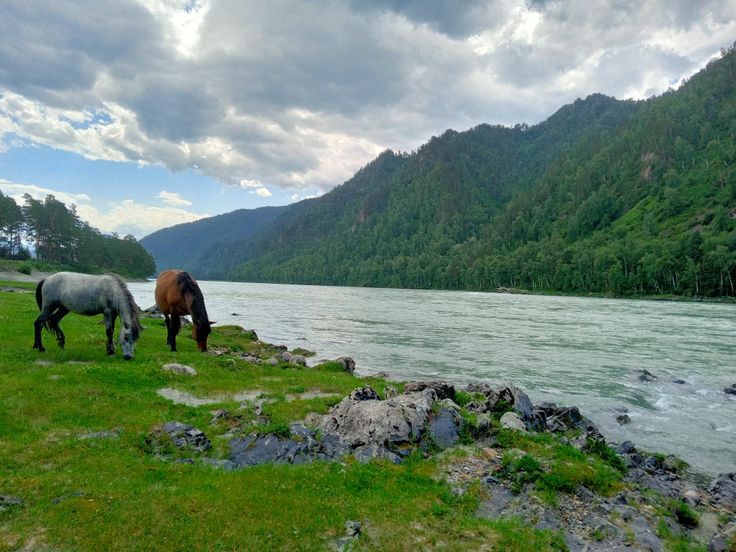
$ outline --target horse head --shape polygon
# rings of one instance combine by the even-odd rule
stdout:
[[[137,320],[132,320],[130,324],[126,320],[121,324],[121,328],[119,336],[119,342],[121,346],[124,360],[130,360],[133,358],[135,349],[136,341],[138,340],[141,327],[137,322]]]
[[[207,352],[207,339],[211,332],[211,326],[217,322],[207,320],[206,321],[194,322],[192,324],[192,337],[197,341],[197,347],[199,352]]]

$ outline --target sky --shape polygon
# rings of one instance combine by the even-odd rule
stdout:
[[[80,216],[101,230],[141,238],[156,229],[238,209],[283,204],[321,195],[340,184],[384,150],[410,151],[449,128],[461,131],[482,123],[510,125],[543,121],[563,105],[597,92],[621,98],[645,98],[675,87],[736,41],[736,0],[445,0],[1,0],[0,9],[0,191],[21,203],[24,192],[40,199],[49,193],[76,208]]]

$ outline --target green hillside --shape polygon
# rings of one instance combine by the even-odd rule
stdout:
[[[157,271],[175,267],[197,272],[203,268],[199,263],[204,258],[208,257],[211,250],[223,244],[230,244],[251,238],[255,233],[283,212],[285,207],[265,207],[251,210],[243,209],[189,223],[181,224],[159,230],[145,237],[140,242],[155,259]]]
[[[255,281],[371,286],[487,290],[505,287],[572,293],[602,292],[620,295],[665,294],[712,296],[733,295],[736,270],[736,177],[733,167],[736,160],[736,52],[733,47],[675,91],[642,102],[620,101],[598,94],[565,106],[540,125],[507,127],[482,125],[461,133],[449,130],[409,155],[386,151],[344,184],[320,198],[295,204],[245,242],[222,246],[207,253],[207,267],[200,276]]]

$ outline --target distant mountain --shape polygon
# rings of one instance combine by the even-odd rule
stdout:
[[[384,153],[343,184],[321,197],[292,205],[243,240],[219,245],[206,253],[207,277],[270,282],[483,290],[512,287],[573,293],[735,295],[736,262],[736,52],[733,47],[676,90],[645,101],[623,101],[597,94],[565,106],[540,125],[507,127],[482,125],[464,132],[447,131],[410,154]]]
[[[288,207],[265,207],[251,210],[243,209],[189,223],[180,224],[159,230],[141,239],[140,243],[155,259],[157,272],[167,268],[180,268],[191,271],[196,274],[202,272],[202,267],[206,265],[211,252],[222,246],[249,239],[263,227],[285,211]]]

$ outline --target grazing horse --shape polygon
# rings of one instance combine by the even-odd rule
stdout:
[[[41,331],[44,326],[55,335],[60,348],[64,348],[65,336],[59,325],[60,320],[70,312],[86,315],[104,314],[104,319],[107,337],[107,355],[114,354],[113,336],[116,318],[120,316],[122,323],[119,338],[125,361],[133,358],[135,343],[140,334],[139,309],[125,283],[117,275],[92,275],[69,272],[58,272],[39,282],[36,288],[36,300],[41,313],[35,321],[35,337],[34,348],[41,352],[45,351],[41,338]]]
[[[215,323],[208,318],[202,293],[197,283],[187,272],[175,268],[161,272],[156,282],[155,295],[156,305],[163,312],[167,329],[167,344],[171,346],[171,351],[176,351],[176,338],[181,326],[180,316],[190,314],[192,318],[192,337],[197,341],[197,347],[200,352],[207,352],[207,339],[211,331],[211,325]]]

